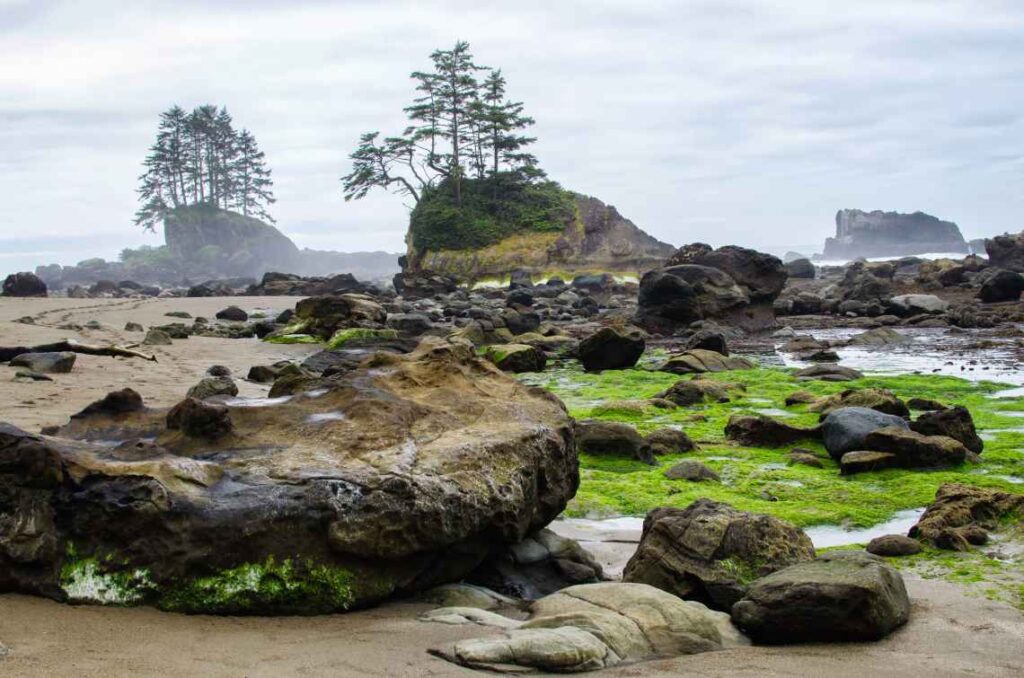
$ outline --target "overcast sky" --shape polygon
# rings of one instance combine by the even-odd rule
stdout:
[[[90,256],[115,257],[120,248],[163,242],[132,227],[136,181],[160,111],[175,103],[188,108],[208,102],[227,106],[238,124],[253,130],[274,171],[278,226],[301,246],[342,250],[402,250],[408,212],[401,197],[378,192],[357,203],[343,203],[338,177],[347,170],[346,158],[361,131],[398,132],[403,126],[402,108],[413,96],[408,72],[427,67],[430,51],[467,39],[479,63],[504,68],[511,92],[537,120],[535,150],[548,174],[570,189],[598,196],[653,235],[677,245],[692,241],[814,251],[834,230],[834,212],[842,207],[928,212],[957,222],[968,239],[1024,228],[1024,3],[1017,0],[704,1],[518,0],[511,2],[228,0],[163,2],[0,0],[0,271],[25,269],[44,262],[73,263]]]

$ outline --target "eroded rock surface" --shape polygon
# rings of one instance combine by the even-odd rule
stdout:
[[[411,355],[378,354],[364,367],[318,382],[314,390],[272,400],[221,399],[214,407],[232,423],[214,439],[166,426],[167,410],[133,409],[110,415],[101,407],[48,435],[33,435],[9,425],[0,426],[0,590],[36,593],[60,600],[155,604],[166,609],[192,612],[258,614],[331,612],[370,604],[397,593],[414,592],[463,577],[489,555],[518,542],[556,517],[577,489],[578,473],[571,422],[560,402],[547,393],[523,387],[465,347],[426,341]]]

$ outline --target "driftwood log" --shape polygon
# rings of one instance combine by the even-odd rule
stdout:
[[[0,347],[0,362],[8,362],[16,356],[25,353],[56,352],[72,352],[91,355],[138,358],[154,362],[158,361],[156,356],[114,345],[102,346],[89,345],[72,340],[64,340],[64,341],[27,347]]]

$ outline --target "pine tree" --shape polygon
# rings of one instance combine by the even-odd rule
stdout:
[[[248,131],[236,132],[230,115],[225,108],[207,104],[196,108],[189,114],[177,105],[161,114],[156,140],[144,162],[145,171],[140,177],[139,198],[141,205],[135,216],[136,223],[151,231],[170,209],[188,205],[208,204],[224,209],[239,209],[245,214],[273,221],[266,208],[274,202],[271,173],[253,135]]]

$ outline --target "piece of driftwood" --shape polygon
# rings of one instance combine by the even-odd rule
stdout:
[[[114,345],[104,346],[97,346],[85,344],[72,340],[65,340],[58,342],[27,347],[0,347],[0,362],[8,362],[16,356],[25,353],[58,352],[71,352],[92,355],[139,358],[149,361],[157,362],[156,356]]]

